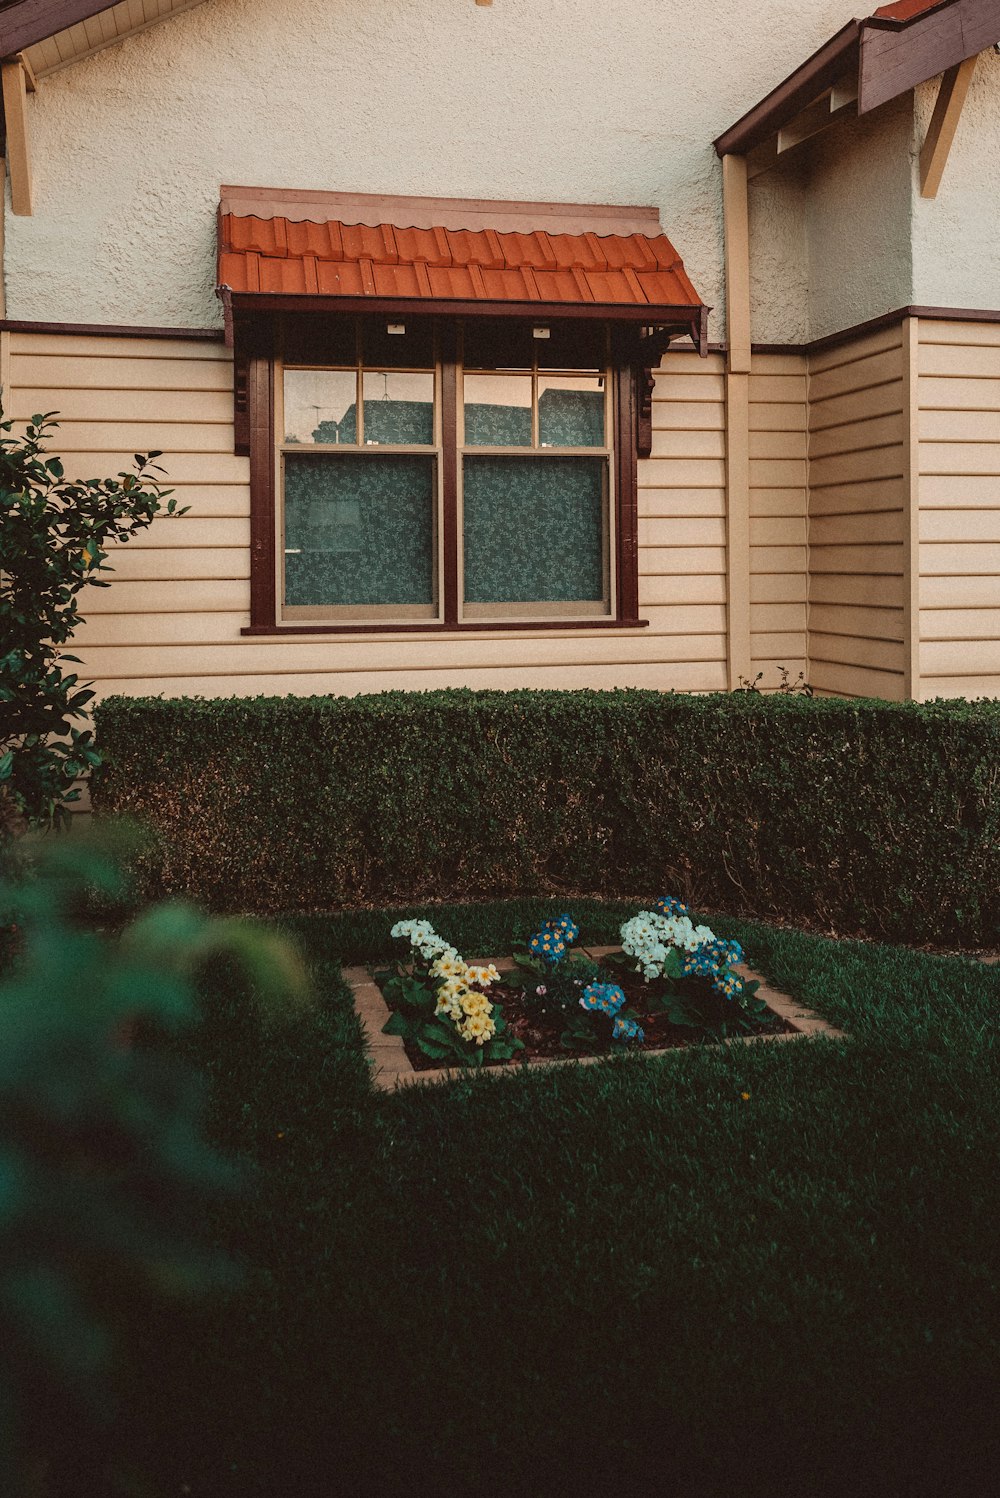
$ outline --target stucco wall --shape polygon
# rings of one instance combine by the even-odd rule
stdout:
[[[913,154],[913,215],[914,303],[925,306],[945,306],[991,310],[1000,309],[1000,56],[988,51],[981,54],[937,197],[929,200],[920,196],[917,160],[938,93],[936,79],[916,90],[915,131]]]
[[[721,171],[710,142],[854,14],[853,0],[767,0],[736,10],[730,0],[704,0],[696,6],[641,0],[610,6],[603,0],[498,0],[489,8],[458,0],[210,0],[204,4],[44,80],[29,104],[35,156],[35,216],[7,219],[8,315],[14,318],[190,327],[218,325],[219,310],[213,294],[216,203],[220,182],[373,192],[656,204],[703,297],[717,308],[711,336],[722,337]],[[800,337],[804,318],[802,274],[770,275],[766,258],[755,288],[755,337],[773,342]],[[787,231],[780,189],[764,187],[756,210],[780,242]]]

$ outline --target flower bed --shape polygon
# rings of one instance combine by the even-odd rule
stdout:
[[[401,1036],[415,1070],[455,1066],[504,1065],[512,1061],[680,1047],[735,1037],[786,1032],[791,1028],[757,996],[758,982],[744,979],[736,969],[744,955],[738,943],[721,940],[706,926],[694,924],[685,905],[666,897],[621,925],[621,950],[597,957],[573,947],[580,931],[569,913],[544,924],[514,956],[512,966],[502,974],[494,964],[471,965],[426,921],[402,921],[392,928],[392,937],[409,942],[409,957],[376,976],[391,1013],[382,1033]]]

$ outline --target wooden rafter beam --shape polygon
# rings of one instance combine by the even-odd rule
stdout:
[[[27,109],[28,73],[20,58],[0,63],[0,78],[6,125],[6,157],[11,186],[12,212],[20,216],[32,216],[32,180],[30,144]]]
[[[7,57],[61,31],[111,8],[116,0],[17,0],[0,10],[0,57]]]
[[[920,157],[921,196],[934,199],[937,195],[976,67],[977,57],[973,56],[947,70],[942,78],[932,118]]]

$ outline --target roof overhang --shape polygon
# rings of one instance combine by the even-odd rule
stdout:
[[[802,112],[830,95],[830,112],[835,111],[838,88],[857,101],[851,112],[861,116],[981,52],[1000,40],[1000,3],[996,0],[899,0],[865,19],[849,23],[714,142],[718,155],[745,155],[791,125]]]
[[[706,350],[708,310],[688,278],[681,258],[662,230],[655,207],[421,198],[225,187],[220,197],[218,279],[229,335],[245,316],[275,313],[375,313],[554,320],[601,320],[690,337],[701,352]]]

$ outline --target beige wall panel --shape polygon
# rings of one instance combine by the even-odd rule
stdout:
[[[868,452],[878,448],[899,447],[903,439],[903,420],[900,412],[845,422],[814,431],[809,444],[809,456],[813,461],[832,456]],[[892,391],[894,386],[886,386],[887,390]]]
[[[994,393],[997,401],[992,409],[969,410],[952,408],[943,410],[923,409],[920,418],[920,438],[926,442],[1000,444],[1000,389]],[[1000,447],[998,447],[998,462],[1000,462]]]
[[[249,609],[235,612],[215,610],[206,617],[200,612],[174,613],[90,613],[74,637],[75,644],[87,652],[109,646],[131,649],[138,646],[199,645],[225,645],[231,643],[250,622]]]
[[[703,486],[707,482],[722,483],[724,478],[724,445],[722,433],[709,431],[688,433],[676,432],[660,429],[653,432],[651,454],[652,459],[668,459],[681,464],[675,480],[682,485],[690,481],[683,474],[697,472]]]
[[[129,551],[167,548],[186,549],[212,547],[222,548],[229,547],[250,548],[250,516],[227,518],[204,517],[193,512],[182,516],[162,516],[154,520],[148,529],[141,532],[126,544]],[[112,565],[116,565],[113,559],[125,548],[117,545],[109,554]]]
[[[751,544],[751,575],[762,572],[775,573],[785,573],[801,569],[804,574],[807,564],[807,551],[805,546],[756,546]]]
[[[106,573],[105,577],[111,587],[93,589],[84,594],[85,625],[91,619],[100,615],[115,614],[140,619],[143,615],[166,613],[174,616],[183,614],[210,615],[215,612],[246,613],[249,622],[249,581],[244,579],[199,579],[133,582],[121,579],[116,573]],[[204,627],[212,629],[210,619]]]
[[[787,603],[806,604],[808,580],[804,569],[789,572],[751,574],[750,593],[752,605],[765,605]]]
[[[920,563],[922,575],[939,576],[990,576],[1000,572],[1000,544],[922,543],[920,549]]]
[[[904,701],[904,682],[902,673],[871,670],[854,665],[846,666],[810,657],[809,670],[809,680],[820,695],[832,695],[848,697],[873,697],[891,701]]]
[[[751,543],[755,549],[786,546],[805,547],[807,539],[807,517],[803,514],[789,514],[773,516],[752,516]]]
[[[674,584],[675,580],[650,578],[649,582],[663,585],[659,590],[645,589],[640,607],[643,618],[649,620],[649,635],[710,635],[723,636],[726,628],[726,615],[724,602],[689,604],[677,600]]]
[[[674,519],[658,518],[639,518],[639,547],[697,547],[714,546],[723,547],[725,543],[725,520],[712,518]]]
[[[922,474],[935,475],[983,475],[996,476],[1000,469],[1000,449],[995,443],[939,442],[922,442],[920,444],[920,468]]]
[[[126,358],[65,356],[56,354],[21,354],[14,357],[18,385],[63,392],[80,389],[90,390],[123,389],[135,392],[150,390],[194,392],[201,391],[227,391],[231,394],[233,387],[233,366],[231,358],[201,359]]]
[[[931,510],[921,507],[919,531],[920,540],[928,542],[1000,542],[1000,493],[998,493],[998,503],[995,509],[951,509]]]
[[[750,507],[751,519],[790,516],[804,519],[808,509],[808,489],[804,486],[800,488],[750,489]]]
[[[934,609],[922,608],[920,614],[920,630],[922,640],[1000,640],[1000,607],[987,608],[961,607],[953,609],[940,608]]]
[[[854,514],[864,514],[888,508],[902,508],[907,486],[902,475],[895,478],[814,487],[810,491],[810,512],[811,516]]]
[[[718,356],[711,356],[705,361],[700,361],[701,369],[690,368],[693,358],[669,354],[656,375],[654,403],[674,401],[688,402],[706,402],[724,406],[725,395],[724,364]],[[685,363],[690,367],[684,368]]]
[[[756,633],[779,633],[804,632],[806,625],[806,606],[804,600],[793,602],[757,603],[753,617]]]
[[[869,639],[862,636],[845,636],[838,634],[824,634],[811,628],[810,633],[811,660],[902,674],[904,666],[903,645],[901,641],[878,639]]]
[[[674,493],[680,493],[688,489],[700,489],[711,488],[724,495],[725,489],[715,476],[717,471],[714,463],[702,465],[685,465],[684,478],[678,468],[676,460],[666,459],[661,460],[645,459],[638,463],[638,482],[640,489],[662,488]]]
[[[709,487],[704,489],[668,489],[658,485],[654,487],[639,488],[639,515],[651,518],[693,518],[702,517],[719,518],[725,515],[726,496],[723,490]]]
[[[849,453],[813,459],[810,465],[810,483],[813,488],[878,480],[899,479],[903,472],[902,443],[889,447],[878,447],[868,450],[859,449]]]
[[[769,432],[806,432],[806,403],[804,392],[801,400],[794,401],[778,402],[754,399],[753,394],[756,389],[756,379],[751,379],[750,417],[752,433]]]
[[[754,402],[760,404],[786,404],[799,405],[807,400],[807,383],[805,375],[797,372],[784,374],[761,374],[756,372],[758,356],[754,356],[753,362],[754,370],[751,380],[751,395]],[[789,361],[799,362],[799,356],[790,355]]]
[[[117,449],[126,453],[131,467],[131,455],[159,449],[169,457],[207,453],[231,456],[233,444],[232,426],[219,423],[171,423],[114,421],[98,422],[61,420],[59,432],[50,446],[69,449],[78,454],[103,454]],[[161,466],[168,467],[161,459]]]
[[[176,502],[178,510],[187,509],[191,517],[201,520],[214,519],[237,519],[250,517],[250,502],[249,487],[237,484],[202,485],[167,484],[166,491]],[[174,521],[162,518],[155,524],[166,524]],[[176,538],[177,532],[169,532],[170,536]],[[186,517],[178,516],[178,520]]]
[[[801,459],[750,459],[750,488],[783,488],[801,490],[808,482],[808,470],[804,455]]]
[[[803,659],[804,631],[797,630],[781,632],[751,631],[752,660],[755,667],[765,662],[783,664],[791,670],[794,662],[796,670],[800,669],[799,662]]]
[[[900,350],[898,346],[864,360],[837,365],[822,372],[815,372],[809,377],[810,404],[820,403],[849,394],[876,389],[900,381]]]
[[[891,510],[883,512],[855,513],[845,515],[813,515],[809,522],[809,543],[814,547],[833,545],[861,545],[875,543],[903,542],[904,516],[900,510]]]
[[[963,475],[931,475],[921,474],[919,482],[919,494],[921,509],[962,508],[992,509],[997,501],[998,480],[993,474]]]
[[[649,607],[658,604],[688,605],[692,604],[709,606],[726,602],[725,579],[723,575],[706,575],[696,574],[667,576],[651,575],[639,576],[640,615],[645,618]]]
[[[981,698],[1000,699],[1000,676],[982,678],[966,677],[941,678],[923,677],[922,682],[922,701],[928,701],[936,698],[973,700]]]
[[[808,679],[819,691],[857,696],[877,695],[896,700],[903,695],[905,468],[903,401],[903,353],[899,328],[889,328],[810,357],[810,431]]]
[[[887,351],[897,349],[902,345],[899,325],[891,325],[859,336],[846,343],[839,343],[827,349],[814,352],[809,355],[809,370],[811,379],[832,369],[849,367],[870,359]]]
[[[1000,574],[981,576],[921,576],[919,592],[920,605],[925,609],[1000,608]]]
[[[179,547],[141,548],[126,544],[115,550],[112,562],[115,576],[130,582],[153,581],[180,581],[186,579],[221,579],[250,578],[249,550],[238,548],[207,548]]]
[[[918,392],[920,405],[923,410],[995,410],[1000,399],[1000,384],[997,379],[964,377],[937,377],[921,376],[918,382]]]
[[[168,451],[156,461],[164,469],[163,482],[169,485],[188,483],[209,484],[232,484],[247,488],[249,484],[249,462],[247,458],[225,453]],[[103,475],[133,470],[134,466],[133,454],[138,448],[102,451],[97,445],[89,450],[75,451],[59,440],[57,446],[68,477],[88,477],[99,472]]]
[[[834,573],[848,575],[877,575],[902,576],[904,559],[902,545],[871,545],[866,543],[852,546],[813,546],[810,550],[810,569],[812,573]]]
[[[920,343],[927,346],[939,344],[952,345],[976,345],[1000,347],[1000,324],[993,322],[982,322],[939,319],[920,319]]]
[[[903,583],[901,576],[850,574],[814,575],[810,579],[810,612],[813,604],[826,604],[869,607],[903,610]],[[899,626],[902,630],[902,616],[900,612]]]
[[[920,376],[947,376],[965,379],[1000,379],[1000,347],[965,344],[928,344],[921,339],[918,368]]]
[[[121,426],[127,423],[153,423],[170,427],[169,438],[174,445],[186,446],[187,427],[216,423],[223,428],[219,442],[227,437],[232,448],[233,391],[128,390],[119,387],[104,389],[65,388],[61,389],[16,386],[9,414],[16,420],[28,420],[34,413],[49,410],[51,401],[57,398],[60,427],[70,437],[78,422],[106,423]]]
[[[695,431],[724,431],[724,408],[720,402],[703,400],[697,401],[691,399],[672,401],[654,397],[652,408],[652,422],[655,430]]]
[[[232,674],[209,677],[134,677],[97,683],[96,700],[113,694],[178,696],[347,695],[400,690],[433,690],[451,687],[466,687],[474,690],[569,689],[610,689],[626,687],[693,692],[718,692],[726,690],[725,662],[699,663],[607,666],[577,665],[546,668],[512,666],[478,670],[427,670],[418,672],[389,667],[375,675],[368,671],[346,672],[326,670],[306,673],[283,671],[278,674]]]
[[[857,422],[895,414],[902,415],[902,385],[900,380],[893,378],[879,385],[861,390],[851,390],[844,394],[815,401],[810,428],[816,441],[819,433]]]
[[[903,620],[899,607],[854,606],[841,603],[825,604],[812,600],[809,609],[809,628],[818,635],[843,635],[855,638],[892,640],[903,642]]]
[[[640,588],[643,575],[659,576],[688,575],[696,574],[725,575],[725,549],[721,547],[697,547],[671,548],[652,545],[647,547],[640,545]]]
[[[924,640],[921,647],[922,668],[925,675],[930,677],[961,676],[983,677],[988,676],[1000,676],[1000,638],[989,639],[944,641]]]
[[[38,333],[13,330],[11,334],[12,356],[22,355],[36,356],[45,354],[76,359],[84,357],[139,359],[218,360],[230,358],[220,335],[218,339],[156,338],[74,335],[62,333]]]
[[[764,460],[796,460],[804,463],[807,457],[807,434],[801,430],[785,431],[763,430],[755,429],[753,425],[753,412],[751,412],[750,451],[751,459]]]

